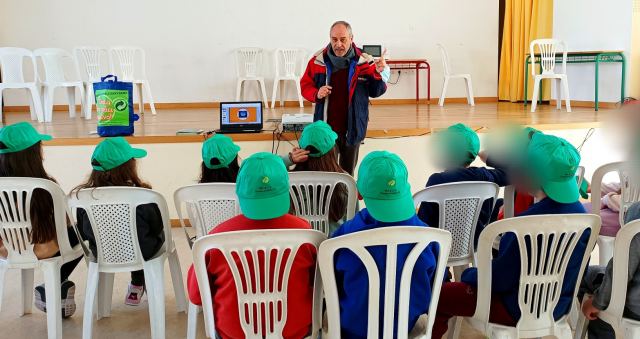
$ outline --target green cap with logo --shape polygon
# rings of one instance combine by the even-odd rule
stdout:
[[[459,123],[449,127],[445,130],[437,134],[440,139],[441,144],[446,152],[448,158],[456,165],[462,165],[472,162],[478,155],[480,148],[480,141],[476,132],[466,125]]]
[[[579,200],[579,190],[576,178],[576,172],[580,162],[581,158],[576,148],[564,139],[554,136],[548,135],[541,133],[534,133],[528,148],[528,166],[534,178],[548,197],[555,201],[562,203],[572,203]]]
[[[215,134],[204,142],[202,149],[202,160],[206,167],[210,169],[216,169],[227,168],[232,161],[237,157],[240,147],[233,142],[232,139],[227,136],[220,134]],[[217,163],[212,162],[213,159],[218,159]]]
[[[32,146],[41,141],[53,140],[50,135],[40,134],[32,125],[27,122],[19,122],[0,129],[0,154],[12,153],[24,150]]]
[[[375,151],[368,154],[363,160],[359,168],[358,174],[357,187],[365,202],[367,208],[369,212],[376,220],[384,222],[397,222],[410,219],[415,213],[415,209],[412,197],[410,186],[408,182],[408,171],[403,161],[395,154],[385,151]]]
[[[236,187],[236,191],[242,212],[248,219],[258,220],[273,219],[285,215],[289,210],[290,205],[289,184],[289,176],[283,160],[279,157],[270,153],[264,152],[260,152],[251,156],[243,161],[237,178]]]
[[[303,131],[300,139],[299,144],[302,149],[305,149],[310,146],[312,146],[319,151],[318,152],[309,154],[310,157],[322,157],[334,148],[338,136],[326,122],[322,121],[318,121],[306,126]]]
[[[147,154],[146,150],[131,147],[131,146],[124,137],[112,137],[104,140],[97,145],[92,155],[91,162],[93,169],[99,171],[109,171],[125,163],[133,158],[144,158]]]

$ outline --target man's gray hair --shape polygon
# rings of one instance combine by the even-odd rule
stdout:
[[[341,20],[334,22],[331,26],[330,31],[335,27],[339,25],[341,25],[345,26],[348,31],[350,36],[353,37],[352,29],[350,24],[346,21]]]

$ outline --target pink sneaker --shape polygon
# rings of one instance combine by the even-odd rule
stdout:
[[[128,290],[125,300],[125,305],[137,306],[141,303],[142,297],[145,291],[144,286],[138,286],[130,284],[129,283]]]

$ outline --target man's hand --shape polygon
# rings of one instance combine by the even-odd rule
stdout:
[[[385,68],[387,64],[386,63],[385,54],[386,56],[387,50],[385,49],[381,56],[376,62],[376,69],[378,73],[381,73]]]
[[[317,98],[319,99],[323,99],[329,95],[331,94],[332,87],[327,85],[325,85],[320,88],[317,93]]]
[[[295,164],[306,162],[308,159],[308,154],[311,153],[307,150],[296,147],[295,147],[289,155],[291,161]]]
[[[588,320],[594,320],[598,318],[598,313],[599,315],[600,310],[593,306],[593,297],[591,296],[585,296],[585,298],[582,303],[582,311],[585,316]]]

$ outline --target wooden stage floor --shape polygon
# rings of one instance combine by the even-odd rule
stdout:
[[[556,110],[555,106],[540,105],[537,113],[532,113],[520,103],[495,102],[493,103],[481,103],[474,107],[463,104],[448,104],[441,108],[435,104],[401,105],[389,105],[375,104],[370,107],[370,119],[368,137],[390,137],[420,135],[460,122],[470,125],[475,129],[494,126],[499,123],[510,122],[526,125],[556,129],[596,127],[617,113],[615,109],[601,109],[598,113],[592,108],[574,107],[572,113],[568,113],[564,110]],[[175,136],[178,129],[195,128],[207,131],[219,128],[219,108],[199,108],[197,109],[158,109],[158,114],[154,117],[148,109],[135,126],[135,137],[131,138],[131,143],[196,142],[202,140],[202,136]],[[50,134],[55,138],[49,145],[79,145],[94,144],[99,141],[98,136],[90,133],[96,130],[95,113],[92,120],[85,120],[79,117],[69,118],[67,111],[55,111],[52,123],[41,124],[36,122],[32,123],[40,132]],[[283,113],[312,112],[312,107],[284,107],[286,108],[265,109],[265,130],[273,130],[278,125],[268,119],[279,119]],[[273,136],[271,131],[258,134],[232,135],[235,140],[244,141],[271,140]],[[5,112],[3,124],[9,124],[30,119],[27,112]]]

